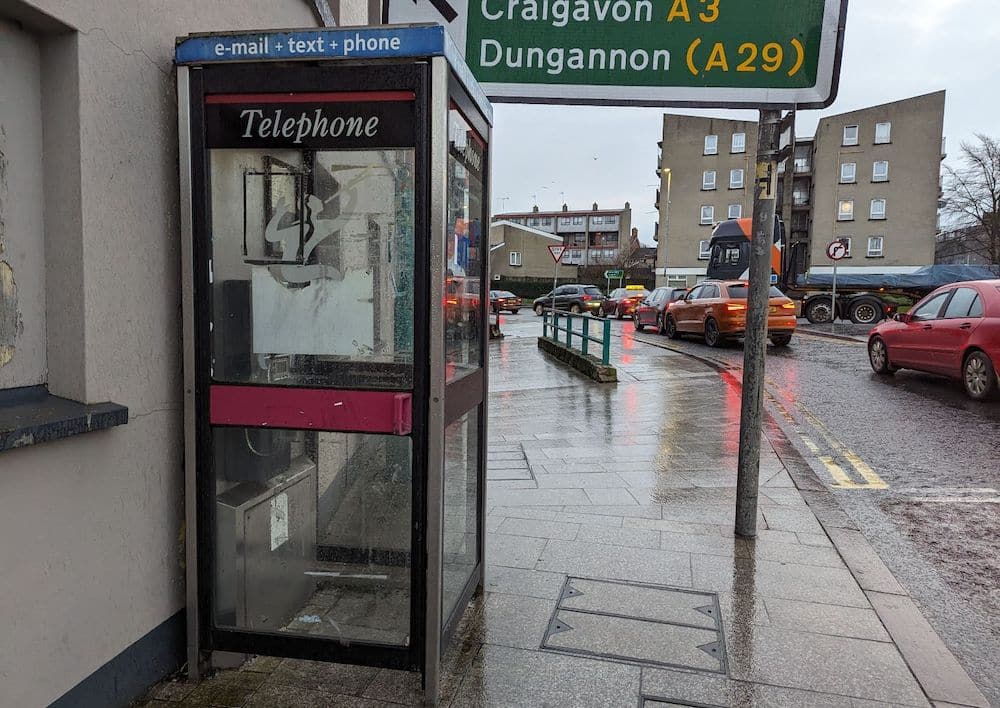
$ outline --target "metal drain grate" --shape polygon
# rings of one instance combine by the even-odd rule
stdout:
[[[561,652],[612,659],[647,665],[691,669],[726,674],[726,659],[718,599],[715,594],[646,584],[568,577],[542,643],[542,648]]]

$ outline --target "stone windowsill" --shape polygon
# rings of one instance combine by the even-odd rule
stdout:
[[[12,389],[0,390],[0,452],[118,426],[128,423],[128,408],[112,402],[86,404],[52,395],[44,385]]]

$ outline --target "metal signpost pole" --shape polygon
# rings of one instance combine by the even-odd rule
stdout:
[[[555,254],[553,253],[553,257],[555,261],[554,266],[554,274],[552,294],[551,305],[551,321],[553,337],[558,342],[558,333],[555,328],[556,322],[556,300],[555,293],[557,286],[558,275],[559,259],[555,258]]]
[[[762,421],[763,387],[764,383],[772,251],[776,203],[777,157],[779,151],[781,112],[776,110],[761,110],[760,115],[753,217],[753,229],[749,275],[748,309],[745,336],[735,532],[742,537],[756,537],[756,530]]]
[[[838,261],[835,260],[833,265],[832,288],[831,332],[835,332],[837,315],[837,269]]]
[[[565,252],[566,246],[547,246],[548,250],[554,261],[554,273],[551,306],[551,320],[553,339],[558,342],[558,333],[555,328],[556,324],[556,301],[555,292],[557,288],[558,274],[558,270],[561,259]],[[568,318],[569,328],[571,331],[572,323]],[[544,334],[544,324],[543,326],[543,336]]]

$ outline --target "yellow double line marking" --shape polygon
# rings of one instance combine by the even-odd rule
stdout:
[[[819,446],[805,433],[785,407],[772,393],[766,392],[767,398],[777,407],[783,418],[794,425],[796,431],[803,443],[823,464],[835,482],[832,486],[839,489],[887,489],[889,485],[856,453],[842,444],[820,420],[798,401],[791,401],[834,452],[849,463],[852,468],[866,482],[862,483],[856,482],[833,457],[823,454]],[[775,385],[773,381],[768,380],[769,384]]]

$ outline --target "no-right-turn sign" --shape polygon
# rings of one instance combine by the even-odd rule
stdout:
[[[843,240],[838,240],[830,243],[827,248],[826,252],[829,259],[836,261],[846,258],[848,254],[848,244]]]

